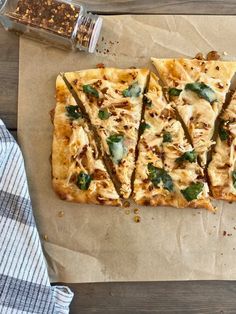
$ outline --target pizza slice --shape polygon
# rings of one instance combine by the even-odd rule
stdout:
[[[58,76],[56,83],[56,100],[57,100],[53,122],[54,126],[54,132],[52,150],[52,175],[53,187],[56,193],[64,200],[82,203],[89,203],[111,205],[121,205],[120,198],[111,180],[102,160],[101,154],[98,149],[93,134],[89,128],[87,123],[74,99],[61,76]]]
[[[149,73],[148,69],[129,69],[101,68],[68,73],[64,73],[64,77],[71,86],[76,94],[78,103],[82,110],[88,115],[91,125],[93,125],[101,143],[104,156],[109,158],[112,169],[114,176],[114,181],[118,182],[118,186],[119,194],[124,198],[129,198],[131,191],[131,178],[135,168],[135,154],[138,137],[138,132],[141,118],[143,94]]]
[[[134,199],[137,204],[142,205],[150,205],[154,206],[161,205],[165,205],[180,208],[190,207],[195,208],[205,208],[213,211],[214,209],[209,199],[208,191],[209,191],[202,167],[197,163],[197,153],[185,137],[185,133],[181,123],[177,120],[175,111],[169,102],[168,104],[165,99],[157,78],[155,74],[151,73],[148,91],[144,99],[145,107],[144,120],[142,121],[141,128],[143,132],[138,147],[139,152],[136,167],[134,186]]]
[[[210,188],[212,192],[214,198],[219,199],[230,201],[236,201],[236,91],[231,100],[229,105],[220,117],[219,131],[219,135],[217,141],[213,154],[212,159],[208,167],[208,174],[210,181]]]
[[[221,111],[225,101],[226,95],[229,90],[231,80],[236,70],[236,62],[210,61],[206,61],[194,59],[158,59],[152,58],[153,63],[156,68],[163,83],[167,89],[167,95],[169,99],[173,101],[181,118],[186,126],[192,141],[193,146],[200,159],[201,165],[205,166],[207,162],[207,152],[214,143],[212,138],[214,131],[216,119]]]

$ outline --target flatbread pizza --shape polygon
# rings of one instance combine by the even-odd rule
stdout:
[[[88,203],[108,205],[121,205],[120,198],[104,165],[101,154],[96,144],[93,133],[89,127],[87,121],[83,116],[74,98],[70,92],[62,77],[59,75],[56,82],[56,100],[57,100],[53,122],[54,126],[54,132],[52,150],[52,172],[53,188],[60,198],[64,200],[82,203]]]
[[[112,167],[113,180],[119,183],[119,193],[124,198],[129,198],[131,191],[131,180],[135,167],[135,152],[138,139],[138,132],[141,118],[143,94],[149,73],[148,69],[130,69],[100,68],[75,72],[65,73],[64,76],[66,80],[72,87],[78,98],[78,102],[87,115],[91,123],[95,128],[100,141],[104,156],[108,156],[111,162],[109,167]]]
[[[163,205],[181,208],[185,207],[204,208],[214,211],[214,208],[211,203],[208,195],[209,190],[202,167],[197,163],[197,153],[187,139],[181,123],[177,120],[175,111],[170,103],[167,103],[164,97],[162,89],[155,74],[151,73],[150,80],[147,93],[144,100],[145,108],[144,118],[141,124],[142,133],[138,147],[138,159],[136,164],[136,168],[133,194],[135,202],[140,205],[146,205],[159,206]]]

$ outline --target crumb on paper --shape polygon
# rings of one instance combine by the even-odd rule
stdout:
[[[58,216],[58,217],[62,218],[64,215],[64,211],[59,211]]]
[[[128,201],[124,201],[123,206],[125,208],[129,208],[130,206],[130,202]]]
[[[131,212],[128,208],[125,212],[126,215],[129,215]]]
[[[136,223],[140,223],[141,219],[142,218],[138,215],[137,214],[134,218],[134,220]]]
[[[226,236],[227,234],[227,232],[225,231],[223,231],[223,236]]]
[[[134,214],[138,214],[139,210],[140,209],[136,208],[134,210]]]
[[[232,236],[232,233],[228,233],[227,236]]]
[[[225,50],[223,53],[224,56],[227,56],[228,54]]]
[[[44,234],[43,237],[44,240],[47,241],[48,241],[48,235]]]

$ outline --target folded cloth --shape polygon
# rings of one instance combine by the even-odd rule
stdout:
[[[50,284],[47,269],[33,215],[30,198],[28,190],[23,158],[20,150],[14,139],[6,129],[2,121],[0,119],[0,313],[41,313],[45,314],[50,313],[69,313],[69,306],[74,294],[68,288],[63,286],[57,286],[51,287]]]

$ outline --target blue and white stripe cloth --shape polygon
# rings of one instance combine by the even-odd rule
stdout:
[[[0,119],[0,314],[17,313],[38,313],[42,314],[53,313],[69,314],[69,306],[72,299],[73,295],[69,288],[61,286],[50,286],[46,265],[41,247],[39,235],[37,231],[32,211],[30,198],[28,190],[23,158],[20,150],[14,139],[6,129],[2,121]]]

